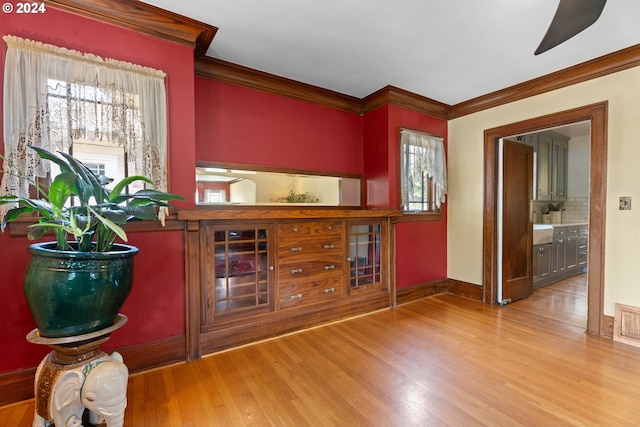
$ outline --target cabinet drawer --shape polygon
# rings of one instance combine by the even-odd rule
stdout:
[[[579,234],[582,235],[588,236],[588,225],[580,225],[579,228]]]
[[[558,227],[554,226],[554,231],[553,238],[554,240],[558,239],[562,239],[567,236],[567,227]]]
[[[299,260],[309,258],[323,258],[327,256],[336,257],[341,257],[343,253],[343,247],[342,234],[325,236],[325,235],[302,237],[304,238],[283,238],[279,239],[278,248],[278,256],[280,261],[286,261]]]
[[[577,226],[569,226],[571,227],[566,227],[567,238],[568,237],[577,237],[579,233],[579,227]]]
[[[326,302],[343,297],[344,293],[344,284],[342,272],[329,273],[317,274],[302,281],[296,280],[285,282],[281,282],[279,286],[280,306],[281,309]]]
[[[343,268],[343,262],[340,258],[332,257],[328,257],[323,259],[304,260],[280,264],[278,270],[278,283],[286,283],[292,280],[297,281],[300,279],[305,279],[318,274],[325,274],[331,272],[342,272]]]
[[[341,221],[315,221],[311,222],[297,222],[278,224],[278,237],[294,237],[318,235],[341,234],[343,230],[343,225]]]

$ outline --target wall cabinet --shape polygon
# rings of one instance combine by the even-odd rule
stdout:
[[[536,153],[536,172],[535,182],[536,188],[534,192],[536,200],[545,201],[566,201],[567,197],[568,155],[568,138],[550,131],[532,135],[526,142],[533,145]]]
[[[572,225],[568,226],[554,226],[554,232],[552,244],[534,246],[533,255],[533,264],[534,272],[533,277],[534,287],[543,286],[568,277],[581,273],[587,265],[588,253],[588,225]],[[549,274],[545,274],[547,266],[546,261],[547,250],[549,257]]]
[[[400,213],[394,210],[347,210],[317,209],[257,210],[180,210],[179,218],[187,220],[188,339],[189,357],[196,358],[204,354],[340,318],[388,307],[392,303],[389,267],[389,230],[390,218]]]

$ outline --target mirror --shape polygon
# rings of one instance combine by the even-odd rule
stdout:
[[[196,168],[196,203],[200,206],[244,205],[265,206],[361,206],[361,177],[356,175],[328,175],[305,171],[281,170],[276,171],[258,170],[245,166],[234,166],[207,163],[209,164],[198,164]]]

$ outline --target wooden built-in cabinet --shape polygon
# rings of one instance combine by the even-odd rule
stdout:
[[[399,214],[394,210],[335,209],[221,210],[182,210],[178,217],[187,221],[187,281],[188,285],[187,336],[190,358],[329,321],[391,306],[393,285],[390,272],[390,218]]]

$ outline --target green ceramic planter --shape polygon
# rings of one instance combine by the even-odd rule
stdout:
[[[111,252],[81,252],[61,251],[55,250],[56,242],[44,242],[30,245],[31,258],[25,275],[24,292],[29,308],[39,330],[40,336],[54,338],[82,335],[112,326],[132,287],[133,277],[133,257],[139,252],[136,247],[116,243]]]

